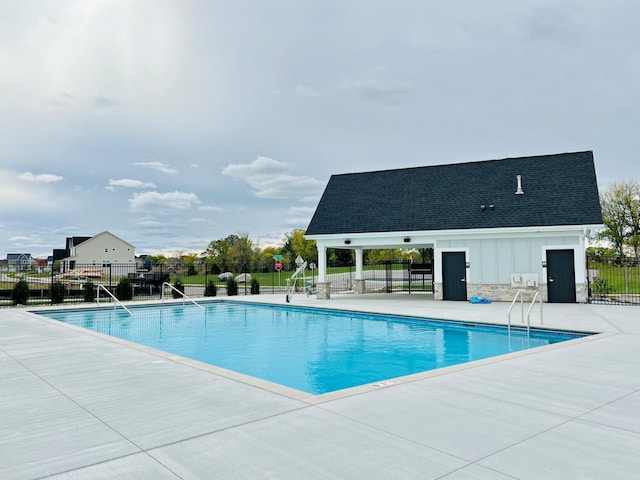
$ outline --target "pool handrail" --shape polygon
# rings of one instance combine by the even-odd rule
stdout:
[[[534,296],[530,306],[529,307],[527,313],[527,331],[529,334],[530,328],[530,315],[533,308],[537,299],[539,299],[540,309],[540,324],[543,325],[543,307],[542,296],[541,296],[539,291],[537,291]]]
[[[511,312],[518,298],[520,298],[521,310],[521,322],[524,322],[524,302],[523,298],[524,292],[522,291],[518,291],[514,297],[514,298],[508,310],[508,331],[510,334],[511,324]]]
[[[205,307],[196,302],[196,301],[178,289],[174,286],[167,282],[162,283],[161,294],[161,301],[164,301],[164,285],[168,286],[175,291],[182,295],[183,299],[183,306],[186,298],[187,299],[196,305],[203,310],[205,310]]]
[[[304,279],[304,271],[307,266],[307,261],[302,261],[298,266],[298,267],[291,277],[287,279],[286,292],[286,302],[289,303],[292,298],[295,291],[297,281],[300,277],[298,276],[302,273]],[[293,279],[293,288],[291,282]]]
[[[100,294],[100,288],[101,288],[113,299],[114,303],[114,309],[115,311],[116,307],[118,303],[130,316],[133,316],[132,312],[118,299],[102,284],[98,284],[97,295],[96,299],[98,306],[100,302],[99,296]]]

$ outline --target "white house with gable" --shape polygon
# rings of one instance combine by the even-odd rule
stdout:
[[[110,265],[118,265],[120,274],[127,272],[136,272],[135,246],[123,240],[107,231],[105,231],[89,238],[85,237],[72,237],[67,240],[67,252],[68,256],[62,260],[65,267],[64,270],[72,270],[79,268],[106,267]],[[80,241],[72,241],[75,239]]]

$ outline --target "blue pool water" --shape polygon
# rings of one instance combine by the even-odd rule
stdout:
[[[223,301],[206,303],[204,311],[194,305],[171,304],[155,306],[129,307],[134,316],[130,316],[122,309],[86,309],[37,312],[51,318],[178,355],[246,374],[314,394],[320,394],[490,357],[576,338],[579,334],[538,330],[532,330],[529,335],[520,329],[513,329],[509,335],[505,327],[473,325],[463,323],[297,307],[238,303]]]

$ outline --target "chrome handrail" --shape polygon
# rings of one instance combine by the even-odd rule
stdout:
[[[183,306],[184,304],[185,299],[187,299],[196,305],[203,310],[205,310],[205,307],[199,304],[194,300],[183,292],[178,289],[174,286],[167,282],[162,283],[161,296],[161,301],[164,301],[164,285],[168,286],[175,291],[182,295],[183,299]]]
[[[543,307],[542,298],[539,291],[538,290],[535,294],[533,299],[528,309],[527,314],[527,331],[529,334],[530,328],[530,315],[533,308],[535,304],[536,299],[539,299],[540,309],[540,324],[543,325]]]
[[[118,304],[128,312],[130,316],[133,316],[132,312],[119,300],[102,284],[98,284],[97,297],[97,304],[99,305],[100,300],[99,298],[100,292],[100,288],[101,288],[113,299],[114,303],[114,311],[116,307],[116,304]]]
[[[521,322],[524,322],[524,310],[523,293],[522,291],[518,291],[514,297],[514,298],[508,310],[508,331],[510,334],[511,324],[511,312],[518,297],[520,298],[521,308]]]

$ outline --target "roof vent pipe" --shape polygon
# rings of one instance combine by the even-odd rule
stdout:
[[[517,189],[515,193],[517,195],[524,195],[524,192],[522,188],[522,175],[516,175],[517,183]]]

